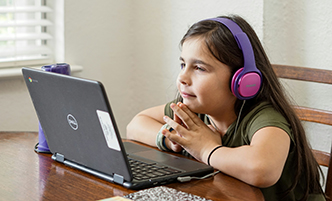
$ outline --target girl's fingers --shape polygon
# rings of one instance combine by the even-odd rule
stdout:
[[[165,117],[163,118],[165,122],[166,123],[173,128],[176,132],[181,133],[183,132],[185,128],[178,123],[173,120],[167,116],[163,116]]]
[[[193,127],[195,124],[188,114],[181,108],[176,104],[170,104],[171,108],[174,112],[178,118],[180,118],[182,123],[189,129]]]
[[[209,128],[214,132],[218,132],[212,125],[208,125]]]
[[[180,118],[179,118],[175,112],[174,113],[173,120],[177,123],[183,126],[184,126],[184,124]]]
[[[201,119],[199,119],[197,115],[190,110],[186,105],[180,102],[179,101],[178,105],[189,117],[194,123],[194,124],[199,125],[200,122],[201,124]]]
[[[176,143],[180,145],[181,147],[183,144],[183,138],[176,134],[173,134],[166,129],[165,128],[162,132],[163,135],[169,139],[172,143]]]

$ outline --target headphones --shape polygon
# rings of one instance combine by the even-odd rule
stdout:
[[[221,23],[227,27],[230,30],[243,54],[244,62],[244,66],[235,72],[232,78],[231,83],[231,91],[238,99],[243,100],[247,100],[252,98],[256,96],[260,89],[262,81],[262,74],[257,68],[255,63],[255,59],[252,46],[248,37],[246,33],[244,33],[240,27],[233,21],[227,18],[213,18],[207,19]]]

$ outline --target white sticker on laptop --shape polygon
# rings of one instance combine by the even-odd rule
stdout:
[[[113,124],[110,117],[109,113],[104,111],[98,110],[96,110],[99,120],[101,126],[108,146],[110,148],[119,151],[121,150],[116,135]]]

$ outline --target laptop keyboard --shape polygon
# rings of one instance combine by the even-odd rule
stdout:
[[[131,169],[134,179],[139,180],[145,180],[154,178],[159,177],[175,174],[181,172],[181,171],[165,166],[161,166],[155,163],[150,164],[140,161],[136,159],[128,158]]]

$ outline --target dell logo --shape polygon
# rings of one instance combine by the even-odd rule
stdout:
[[[72,114],[68,114],[67,117],[67,119],[68,123],[73,130],[77,130],[78,129],[78,125],[77,121],[73,115]]]

